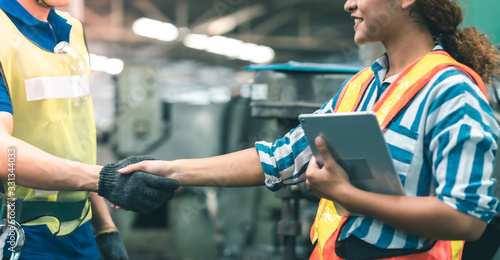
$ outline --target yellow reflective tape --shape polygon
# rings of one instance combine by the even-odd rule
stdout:
[[[318,224],[320,220],[322,213],[325,207],[325,199],[321,198],[319,203],[318,206],[317,212],[315,218],[315,220],[313,224],[313,231],[314,229],[313,235],[311,238],[311,242],[314,243],[317,241],[318,237]]]
[[[337,108],[337,112],[350,112],[354,110],[358,102],[359,97],[363,94],[362,88],[365,83],[373,76],[373,72],[369,69],[365,69],[364,71],[360,72],[352,82],[348,86],[344,86],[347,88],[345,93],[341,100],[341,102]]]
[[[402,75],[394,82],[396,85],[402,76],[404,78],[401,81],[396,87],[391,86],[385,92],[390,95],[384,99],[382,96],[383,103],[377,111],[375,111],[379,124],[383,125],[382,124],[390,111],[392,110],[394,106],[413,85],[423,76],[432,71],[434,67],[440,64],[445,63],[456,63],[456,60],[444,55],[430,54],[421,59],[406,75]],[[392,93],[389,92],[394,89]]]
[[[321,199],[318,209],[316,217],[314,229],[315,231],[313,239],[313,242],[317,240],[318,244],[319,253],[321,260],[323,257],[322,253],[325,245],[329,238],[331,237],[338,227],[342,217],[338,215],[333,202],[329,200],[325,199]]]
[[[452,260],[460,260],[462,257],[462,252],[464,244],[464,241],[460,240],[458,241],[450,241],[451,246]]]

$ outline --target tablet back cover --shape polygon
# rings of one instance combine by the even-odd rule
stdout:
[[[373,112],[352,112],[348,113],[318,114],[303,114],[299,116],[299,120],[302,126],[311,149],[319,164],[322,165],[323,161],[315,145],[314,139],[319,135],[323,136],[330,152],[336,160],[344,169],[349,176],[351,183],[356,187],[364,190],[383,194],[396,195],[404,195],[404,191],[400,180],[394,168],[390,154],[376,117]]]

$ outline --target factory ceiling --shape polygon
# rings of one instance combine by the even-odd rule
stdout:
[[[185,58],[239,65],[245,64],[241,61],[229,61],[224,57],[185,47],[182,42],[183,38],[191,33],[211,35],[221,35],[243,41],[271,47],[275,52],[274,62],[285,62],[289,60],[308,61],[329,61],[329,57],[350,55],[358,49],[353,40],[353,22],[343,8],[345,1],[335,0],[214,0],[207,1],[193,0],[114,0],[110,1],[94,0],[85,0],[83,17],[87,40],[91,43],[107,46],[112,55],[128,59],[155,58],[181,59]],[[176,41],[164,42],[136,35],[132,30],[133,22],[142,16],[172,24],[179,28],[180,35]]]

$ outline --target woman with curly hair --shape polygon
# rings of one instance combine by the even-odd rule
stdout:
[[[315,222],[311,230],[311,240],[316,245],[310,259],[460,259],[464,240],[475,240],[480,237],[486,226],[499,209],[499,203],[491,191],[494,181],[491,177],[499,132],[499,127],[493,115],[486,96],[485,84],[499,69],[499,55],[486,36],[478,33],[475,28],[457,29],[464,17],[459,4],[449,0],[346,0],[344,8],[354,20],[355,42],[362,45],[381,41],[387,51],[369,67],[344,83],[340,91],[315,113],[334,113],[371,110],[376,113],[406,195],[400,196],[377,194],[358,189],[350,183],[346,173],[329,154],[320,136],[315,140],[325,162],[324,167],[319,167],[308,146],[300,125],[275,142],[257,142],[255,148],[212,158],[169,161],[146,161],[121,169],[122,174],[140,170],[179,180],[182,185],[212,185],[229,186],[266,185],[272,192],[303,181],[321,198]],[[338,216],[333,205],[333,200],[355,215]]]

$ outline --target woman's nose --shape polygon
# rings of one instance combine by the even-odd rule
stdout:
[[[347,12],[351,12],[357,8],[357,2],[354,0],[347,0],[344,6],[345,11]]]

